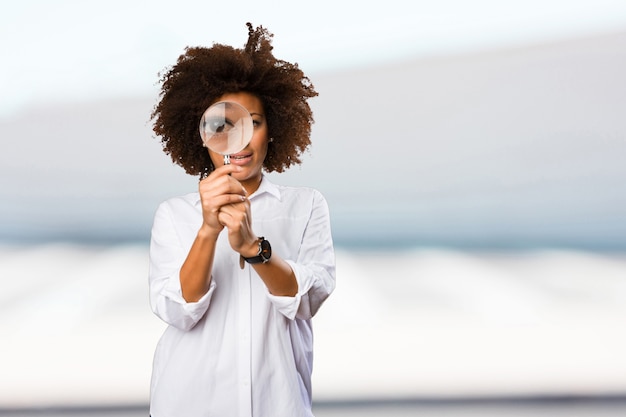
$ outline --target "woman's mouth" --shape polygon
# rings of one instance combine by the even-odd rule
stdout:
[[[234,154],[230,155],[230,160],[231,164],[238,165],[243,165],[247,163],[252,157],[252,153],[237,153],[239,154]]]

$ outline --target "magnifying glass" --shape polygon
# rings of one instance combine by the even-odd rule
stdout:
[[[253,133],[253,121],[251,116],[247,109],[235,102],[221,101],[210,106],[204,113],[201,119],[199,128],[201,137],[207,148],[224,156],[224,165],[230,164],[230,155],[234,154],[244,149],[252,139]]]

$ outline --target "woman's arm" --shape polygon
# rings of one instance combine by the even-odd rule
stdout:
[[[297,297],[299,292],[305,299],[307,306],[302,306],[304,316],[312,316],[334,288],[335,270],[334,261],[334,254],[327,203],[321,195],[316,192],[313,197],[312,208],[299,252],[299,259],[287,261],[274,252],[267,263],[251,264],[265,284],[270,294],[276,296]],[[220,220],[228,229],[229,240],[232,248],[243,257],[252,257],[257,255],[259,246],[257,236],[252,231],[249,220],[251,216],[249,200],[239,203],[225,206],[220,209]],[[281,236],[267,236],[270,241]]]
[[[196,302],[206,294],[210,288],[211,274],[215,252],[216,242],[219,232],[216,234],[206,228],[202,227],[198,233],[182,266],[180,272],[180,280],[182,296],[188,302]]]
[[[252,264],[252,266],[265,284],[268,290],[272,295],[281,296],[295,296],[298,291],[298,284],[294,272],[289,264],[281,258],[274,252],[268,262]],[[246,257],[256,256],[258,252],[258,243],[255,250],[246,254]]]
[[[241,184],[229,175],[241,168],[233,165],[225,165],[215,170],[199,184],[199,191],[202,207],[203,222],[199,231],[180,270],[180,282],[183,298],[188,302],[196,302],[209,291],[211,280],[211,274],[215,252],[217,238],[224,227],[218,219],[219,211],[224,205],[228,205],[245,200],[246,191]]]

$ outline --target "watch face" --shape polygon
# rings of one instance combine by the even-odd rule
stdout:
[[[265,263],[269,261],[271,257],[272,252],[270,243],[262,237],[260,237],[259,244],[259,252],[256,256],[248,258],[242,258],[247,262],[253,264],[261,263]]]
[[[261,256],[265,259],[270,259],[272,251],[271,250],[271,246],[268,240],[263,240],[260,242],[261,250]]]

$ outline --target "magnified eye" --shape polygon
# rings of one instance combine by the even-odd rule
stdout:
[[[211,118],[206,118],[204,121],[204,126],[205,131],[216,133],[221,133],[226,132],[235,127],[231,120],[220,117],[213,117]]]
[[[200,135],[205,147],[209,148],[212,151],[224,155],[228,155],[236,153],[245,148],[253,136],[255,127],[251,115],[246,108],[234,102],[223,101],[215,103],[205,110],[198,125]],[[227,157],[224,164],[228,163]]]

